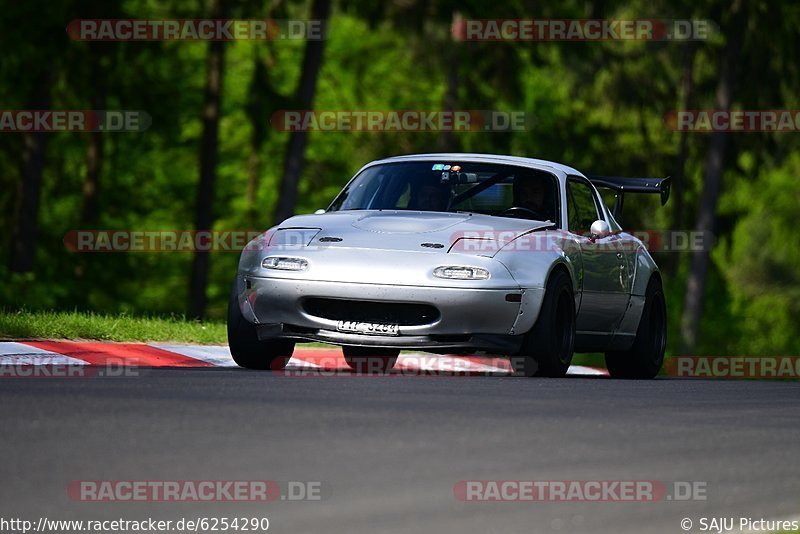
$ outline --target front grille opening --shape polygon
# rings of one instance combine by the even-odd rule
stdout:
[[[430,324],[436,322],[440,317],[439,311],[436,307],[425,304],[384,302],[378,301],[363,301],[312,297],[304,300],[303,307],[308,314],[330,320],[341,320],[388,324],[396,324],[402,326],[410,326]]]

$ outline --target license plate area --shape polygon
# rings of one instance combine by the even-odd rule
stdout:
[[[339,320],[337,324],[337,330],[341,332],[354,333],[367,335],[386,336],[399,336],[399,329],[397,324],[372,323],[368,322],[348,321]]]

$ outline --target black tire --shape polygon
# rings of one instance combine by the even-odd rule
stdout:
[[[640,322],[633,345],[628,350],[607,352],[605,356],[606,365],[610,375],[615,378],[632,379],[651,379],[657,376],[663,364],[667,333],[666,311],[665,300],[661,280],[655,276],[650,279],[646,290],[645,301]]]
[[[246,320],[242,315],[239,305],[237,292],[236,281],[234,282],[228,306],[227,329],[229,348],[234,361],[241,367],[249,369],[262,370],[279,370],[284,368],[288,362],[294,349],[294,342],[284,340],[262,341],[257,338],[255,325]]]
[[[575,335],[575,303],[571,279],[565,271],[558,269],[552,273],[546,287],[541,309],[536,323],[532,329],[525,335],[521,349],[512,358],[512,364],[515,370],[527,376],[564,377],[572,361]]]
[[[400,349],[364,347],[358,346],[344,346],[342,347],[345,360],[350,368],[359,373],[367,373],[382,374],[389,373],[392,369],[400,353]]]

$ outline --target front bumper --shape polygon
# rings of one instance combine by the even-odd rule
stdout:
[[[238,280],[240,307],[245,318],[258,325],[257,330],[261,339],[288,338],[346,345],[374,346],[432,350],[441,349],[460,349],[512,351],[519,347],[521,337],[535,321],[543,295],[543,289],[497,288],[488,289],[418,286],[302,280],[260,277],[239,273]],[[357,334],[337,331],[338,320],[310,314],[305,304],[311,297],[342,300],[342,313],[346,315],[347,305],[353,306],[361,302],[426,304],[438,309],[438,316],[427,324],[400,325],[398,336]]]

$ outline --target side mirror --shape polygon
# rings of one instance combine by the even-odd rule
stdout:
[[[327,213],[325,209],[318,209],[314,211],[314,213],[315,215]]]
[[[596,220],[591,226],[590,231],[592,239],[599,239],[607,237],[611,232],[608,223],[603,220]]]

